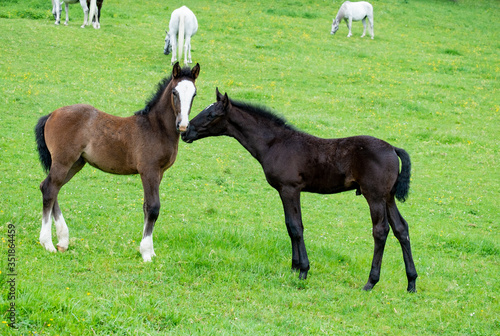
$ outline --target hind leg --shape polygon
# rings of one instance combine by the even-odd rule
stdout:
[[[70,4],[66,3],[65,4],[66,19],[64,25],[66,25],[67,27],[69,20],[69,5]],[[61,6],[61,10],[62,12],[62,8]]]
[[[409,228],[407,223],[401,215],[393,198],[388,204],[387,209],[389,217],[389,222],[396,237],[400,243],[402,250],[408,282],[407,292],[416,292],[416,279],[418,276],[415,267],[412,255],[409,234]]]
[[[368,281],[363,289],[367,291],[371,290],[380,279],[380,273],[384,249],[389,231],[388,218],[387,219],[386,208],[384,202],[378,201],[379,202],[368,201],[372,220],[372,232],[374,240],[374,252],[371,269]]]
[[[48,179],[44,180],[40,186],[43,196],[43,204],[42,225],[39,238],[40,243],[47,251],[52,252],[57,252],[52,242],[51,232],[52,218],[52,211],[54,203],[52,197],[48,197],[49,191],[54,189],[46,184],[49,184]],[[50,192],[52,194],[54,192]]]
[[[69,231],[65,221],[58,203],[56,198],[52,211],[52,215],[54,219],[56,229],[56,233],[58,238],[58,242],[56,246],[58,251],[63,252],[68,249],[69,241]]]
[[[54,169],[51,169],[50,173],[40,186],[43,198],[43,205],[42,226],[39,239],[41,245],[50,252],[57,252],[52,242],[51,230],[54,207],[57,201],[57,196],[64,179],[59,176],[66,176],[65,172],[58,172]],[[59,210],[59,206],[55,207]]]
[[[186,36],[185,38],[184,55],[184,65],[188,65],[188,64],[192,63],[191,56],[191,46],[190,41],[191,37],[190,36]]]
[[[86,0],[80,0],[80,4],[84,13],[84,21],[81,27],[81,28],[85,28],[86,25],[88,25],[88,21],[89,9],[87,5]]]
[[[172,34],[171,43],[172,49],[172,53],[171,64],[173,65],[176,63],[177,59],[177,38],[176,34]]]
[[[373,17],[370,17],[369,15],[368,19],[370,27],[371,39],[374,39],[374,22]]]
[[[62,186],[70,180],[76,173],[82,169],[85,164],[86,163],[81,157],[69,170],[57,165],[52,166],[48,177],[44,180],[40,186],[43,197],[43,207],[42,226],[40,234],[40,244],[50,252],[57,252],[52,242],[51,232],[52,216],[54,219],[58,240],[57,249],[62,252],[67,250],[69,242],[69,231],[62,215],[62,213],[57,200],[57,196]]]
[[[56,246],[58,251],[64,252],[68,249],[69,241],[69,231],[67,225],[65,221],[58,203],[58,199],[55,200],[52,214],[54,219],[56,229],[56,233],[58,238],[58,242]],[[63,184],[63,185],[67,183],[70,179],[84,167],[85,162],[81,157],[72,167],[69,171]]]

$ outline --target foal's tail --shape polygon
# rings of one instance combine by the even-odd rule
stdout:
[[[50,116],[50,114],[40,118],[35,128],[35,133],[38,152],[40,161],[45,172],[49,173],[48,172],[50,169],[52,161],[51,155],[47,147],[44,134],[45,125],[47,121]]]
[[[402,163],[402,167],[397,179],[395,186],[395,196],[400,202],[405,202],[408,197],[410,187],[411,167],[411,162],[409,154],[403,149],[394,147],[395,151],[399,157]]]

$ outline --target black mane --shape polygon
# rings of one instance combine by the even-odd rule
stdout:
[[[278,126],[288,129],[292,130],[296,130],[294,126],[288,123],[288,122],[284,117],[277,115],[274,111],[267,107],[259,105],[253,104],[247,102],[237,101],[231,99],[231,104],[236,107],[245,110],[251,114],[260,116],[266,119],[271,121]]]
[[[137,115],[147,115],[151,110],[160,100],[163,93],[172,80],[172,75],[170,75],[162,79],[157,85],[157,89],[155,93],[146,101],[146,106],[141,110],[134,113]],[[180,77],[184,77],[193,78],[190,67],[183,67],[181,71]]]

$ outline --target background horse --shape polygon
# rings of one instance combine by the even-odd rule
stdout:
[[[172,51],[172,57],[171,61],[173,65],[177,60],[177,51],[179,55],[179,59],[182,59],[182,52],[184,48],[184,65],[192,63],[191,54],[191,37],[198,31],[198,23],[195,15],[188,7],[182,6],[172,12],[169,24],[169,29],[166,33],[164,50],[164,54],[167,55]]]
[[[85,26],[93,22],[93,26],[96,30],[100,28],[100,19],[101,11],[103,0],[61,0],[63,1],[56,0],[52,0],[52,6],[53,4],[52,12],[56,21],[55,22],[56,26],[60,24],[60,18],[62,10],[62,2],[65,4],[66,20],[64,24],[68,26],[69,18],[69,4],[73,4],[79,2],[81,6],[84,13],[84,21],[81,28],[85,28]],[[89,13],[89,7],[90,9],[90,16]]]
[[[226,93],[223,97],[217,89],[217,101],[202,111],[191,121],[187,131],[182,134],[182,139],[189,143],[205,137],[225,135],[233,137],[241,143],[262,166],[268,183],[279,192],[283,205],[286,225],[292,244],[292,269],[300,271],[299,278],[305,279],[310,268],[303,236],[303,226],[301,214],[300,195],[301,191],[328,194],[354,190],[359,195],[363,195],[369,204],[375,244],[374,254],[369,278],[363,290],[371,290],[379,280],[383,253],[390,225],[402,248],[408,282],[407,291],[415,293],[417,274],[412,257],[408,224],[400,214],[396,205],[395,198],[403,202],[407,197],[409,190],[411,164],[409,155],[403,149],[397,148],[380,139],[367,136],[359,136],[337,139],[322,139],[296,130],[280,118],[263,108],[240,102],[230,100]],[[400,173],[398,156],[402,162],[402,168]]]
[[[126,175],[140,174],[144,191],[144,227],[140,250],[144,261],[150,261],[154,255],[152,234],[154,225],[158,217],[160,208],[159,185],[165,171],[174,164],[178,150],[179,132],[185,130],[188,124],[188,117],[196,91],[195,81],[198,76],[200,68],[198,64],[192,69],[186,68],[182,69],[177,62],[173,68],[172,75],[160,82],[156,93],[147,103],[145,108],[126,118],[106,114],[89,105],[73,105],[60,108],[48,115],[40,118],[35,129],[36,139],[41,162],[48,175],[40,186],[43,197],[43,214],[40,241],[41,245],[51,252],[56,252],[51,236],[51,225],[53,216],[58,238],[57,249],[63,253],[69,246],[69,232],[58,203],[57,196],[62,186],[67,182],[88,163],[92,166],[109,173]]]
[[[373,12],[373,8],[371,4],[365,1],[359,2],[355,2],[345,1],[341,6],[338,12],[336,17],[333,21],[332,25],[331,34],[335,34],[339,27],[340,22],[344,19],[346,23],[349,30],[347,37],[352,37],[351,28],[352,21],[362,21],[364,27],[362,37],[364,37],[366,32],[366,19],[367,17],[370,25],[371,40],[374,38],[374,31],[373,27],[374,23]]]

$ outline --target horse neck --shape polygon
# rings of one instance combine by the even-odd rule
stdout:
[[[340,21],[344,18],[345,14],[345,4],[343,4],[340,8],[335,19],[336,21],[340,23]]]
[[[163,133],[178,139],[179,135],[176,128],[176,118],[170,97],[172,93],[172,91],[170,84],[165,90],[162,95],[161,99],[157,102],[148,115],[149,121],[154,128],[162,131],[162,136],[166,136]]]
[[[241,109],[233,107],[231,110],[229,117],[228,135],[235,138],[238,142],[250,152],[252,156],[256,158],[260,163],[260,159],[269,149],[271,144],[286,129],[277,125],[272,121],[260,116],[252,114]]]

